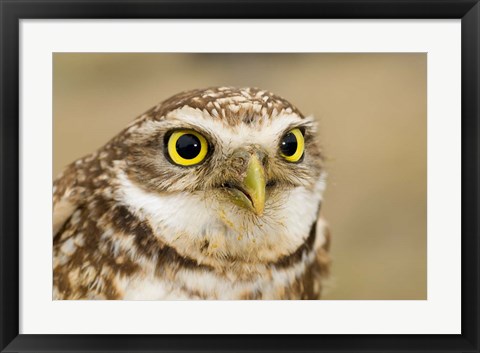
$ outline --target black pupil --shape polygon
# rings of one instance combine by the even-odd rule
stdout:
[[[189,134],[184,134],[177,140],[176,144],[176,148],[177,152],[182,158],[187,159],[192,159],[198,156],[201,150],[201,144],[199,139],[195,135]]]
[[[290,156],[294,155],[297,150],[298,143],[297,142],[296,136],[292,133],[290,132],[284,136],[283,140],[282,140],[280,148],[282,152],[285,156]]]

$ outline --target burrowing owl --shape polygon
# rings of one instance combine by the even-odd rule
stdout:
[[[323,160],[313,119],[304,116],[286,100],[267,91],[251,88],[221,87],[180,93],[154,107],[138,118],[98,151],[69,165],[54,182],[53,197],[54,299],[319,299],[322,280],[327,275],[329,264],[328,250],[329,236],[325,223],[319,215],[325,183]]]

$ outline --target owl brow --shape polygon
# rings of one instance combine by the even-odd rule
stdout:
[[[287,128],[284,130],[283,134],[285,134],[292,130],[293,129],[297,128],[304,131],[301,131],[304,133],[313,127],[313,121],[303,121],[301,122],[297,122],[289,124]]]
[[[209,131],[198,126],[191,125],[187,123],[181,123],[179,124],[174,126],[168,127],[168,130],[164,133],[165,137],[168,137],[173,132],[177,130],[192,130],[200,134],[205,137],[205,139],[209,142],[213,142],[216,140],[214,135]]]

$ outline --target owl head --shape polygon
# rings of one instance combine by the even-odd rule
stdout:
[[[130,197],[129,202],[138,202],[147,195],[157,195],[156,201],[144,201],[140,208],[150,208],[166,225],[175,221],[185,225],[177,227],[179,233],[186,234],[199,233],[198,238],[204,239],[228,231],[233,232],[236,240],[241,233],[260,241],[262,236],[254,233],[273,231],[289,232],[289,219],[304,219],[308,228],[317,212],[322,186],[323,160],[314,119],[305,116],[286,100],[267,91],[254,88],[243,88],[221,87],[189,91],[174,96],[153,108],[138,118],[113,141],[124,153],[123,173],[129,184],[140,188],[144,196]],[[158,201],[170,203],[160,207]]]

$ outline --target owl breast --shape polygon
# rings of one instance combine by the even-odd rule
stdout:
[[[168,272],[159,275],[154,263],[148,265],[149,269],[132,277],[118,277],[116,282],[122,293],[122,298],[126,300],[169,300],[212,299],[225,300],[234,299],[238,300],[279,299],[319,299],[322,288],[322,280],[328,272],[329,258],[325,247],[326,229],[323,221],[319,219],[319,224],[314,225],[310,235],[305,244],[293,254],[283,257],[276,262],[262,265],[238,264],[218,271],[213,267],[191,267],[187,266],[175,269],[173,276],[169,276]]]

